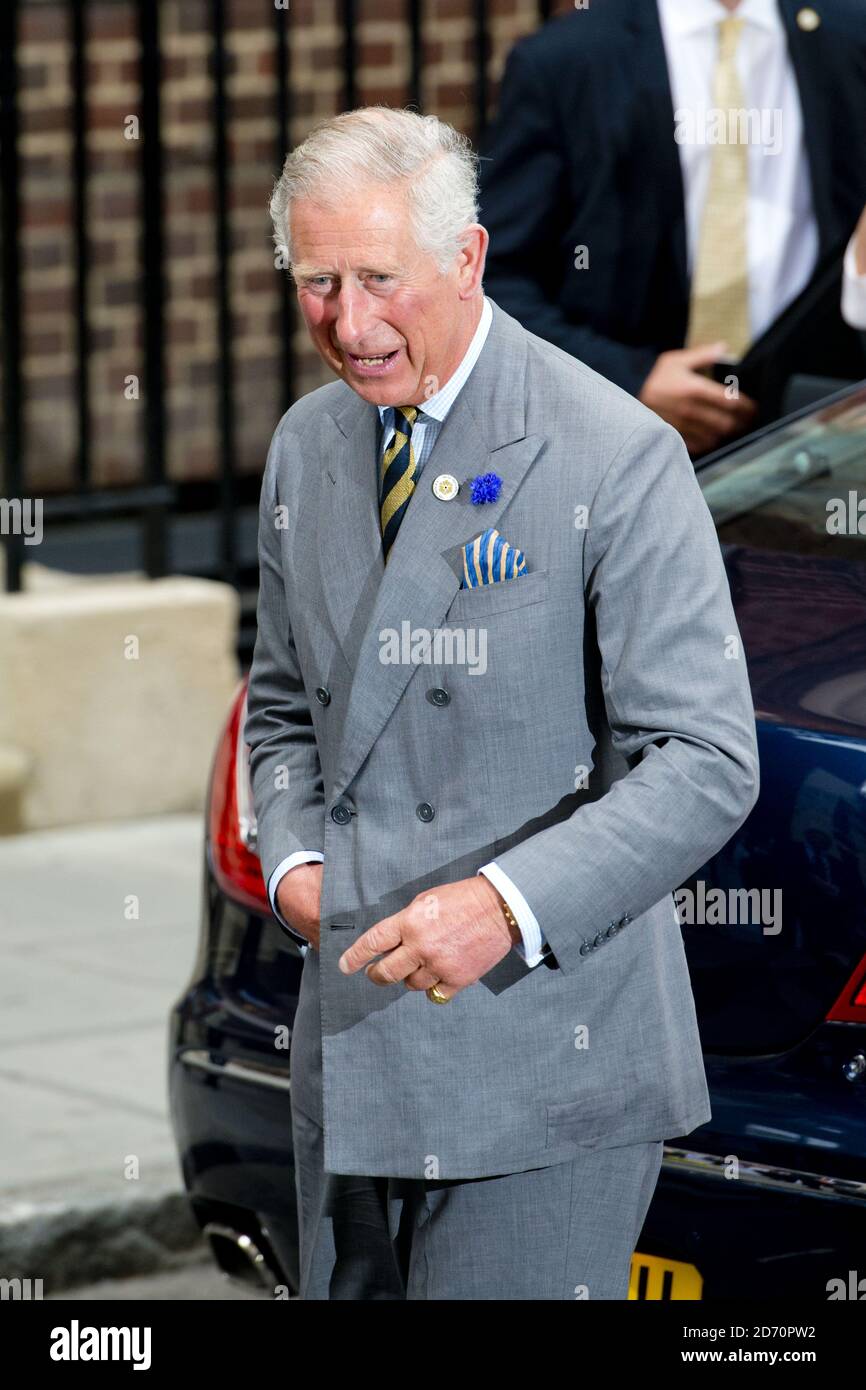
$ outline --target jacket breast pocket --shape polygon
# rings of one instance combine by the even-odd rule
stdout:
[[[481,585],[473,588],[459,589],[452,602],[447,614],[446,622],[483,621],[486,616],[523,607],[543,601],[548,597],[549,587],[548,570],[528,572],[514,578]]]

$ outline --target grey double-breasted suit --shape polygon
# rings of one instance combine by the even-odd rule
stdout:
[[[517,1172],[568,1160],[586,1147],[623,1145],[687,1134],[711,1116],[690,980],[671,892],[725,843],[751,810],[759,786],[754,721],[746,668],[714,527],[680,437],[641,404],[562,351],[528,332],[495,304],[490,334],[437,439],[384,568],[377,504],[377,410],[338,380],[298,400],[279,422],[268,455],[261,493],[258,634],[249,683],[247,727],[263,877],[296,849],[324,852],[320,950],[307,952],[293,1043],[293,1103],[325,1128],[325,1168],[331,1172],[458,1178]],[[366,929],[428,888],[469,876],[493,858],[522,892],[554,953],[559,968],[527,967],[516,952],[443,1008],[416,992],[340,973],[337,958]],[[462,545],[489,525],[526,554],[527,574],[491,585],[460,589]],[[484,635],[484,670],[431,643],[428,661],[382,659],[389,633],[404,633],[471,630]],[[473,506],[468,481],[489,470],[503,480],[497,501]],[[445,472],[462,484],[454,501],[437,499],[430,481]]]

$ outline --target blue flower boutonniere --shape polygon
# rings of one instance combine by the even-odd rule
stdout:
[[[470,499],[473,504],[477,505],[496,501],[499,496],[502,485],[502,479],[494,472],[488,472],[471,479]]]

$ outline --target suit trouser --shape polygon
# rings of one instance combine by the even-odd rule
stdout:
[[[303,1112],[292,1110],[300,1235],[300,1298],[310,1300],[448,1299],[475,1300],[625,1300],[628,1293],[630,1261],[656,1185],[663,1156],[663,1141],[587,1150],[574,1160],[524,1172],[484,1178],[441,1180],[338,1175],[323,1171],[323,1129]]]

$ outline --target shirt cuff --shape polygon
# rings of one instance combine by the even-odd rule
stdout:
[[[272,912],[278,921],[292,936],[295,941],[299,943],[304,954],[309,947],[309,942],[298,932],[293,929],[278,910],[276,903],[276,892],[280,881],[287,872],[298,865],[303,863],[324,861],[324,856],[321,852],[301,850],[288,856],[276,866],[268,881],[267,890]]]
[[[546,943],[539,924],[522,893],[494,861],[483,866],[477,871],[486,877],[506,901],[516,920],[523,939],[522,945],[515,943],[514,949],[525,958],[527,965],[533,968],[544,960],[543,948]]]
[[[854,236],[848,243],[843,262],[843,271],[841,309],[844,320],[852,327],[859,330],[866,330],[866,272],[857,274],[854,249]]]

